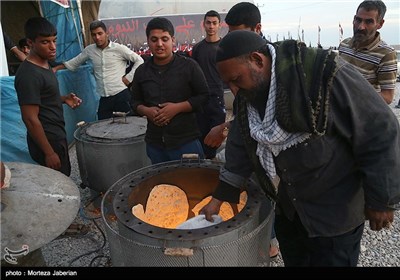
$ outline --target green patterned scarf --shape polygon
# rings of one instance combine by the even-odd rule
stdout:
[[[276,108],[276,117],[279,124],[282,128],[288,132],[306,132],[321,136],[325,134],[327,126],[329,107],[329,98],[334,74],[337,68],[337,55],[333,52],[329,50],[301,47],[297,41],[291,40],[276,43],[276,75],[277,85]],[[261,186],[265,193],[271,200],[276,201],[277,197],[277,190],[272,183],[262,166],[256,153],[257,147],[257,142],[250,135],[246,100],[239,95],[237,95],[238,103],[237,119],[247,152],[254,166],[255,172]]]

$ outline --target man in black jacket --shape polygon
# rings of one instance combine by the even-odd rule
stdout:
[[[174,33],[174,27],[168,19],[157,17],[148,22],[146,29],[147,42],[153,56],[136,70],[132,87],[133,97],[133,108],[139,115],[146,116],[148,121],[147,129],[145,138],[147,153],[153,164],[168,161],[181,159],[183,154],[197,154],[204,159],[204,153],[199,139],[200,133],[196,120],[195,110],[201,110],[207,101],[209,93],[207,83],[201,68],[193,59],[177,55],[173,53]]]
[[[237,124],[230,129],[226,146],[226,162],[220,173],[220,182],[209,204],[201,210],[210,221],[211,215],[217,213],[223,201],[237,203],[243,184],[254,170],[266,195],[277,202],[275,221],[275,228],[285,266],[357,266],[365,219],[369,220],[372,231],[390,227],[394,217],[394,211],[400,209],[400,129],[398,120],[383,100],[357,70],[330,51],[299,46],[296,41],[288,40],[276,45],[269,44],[254,32],[242,31],[232,31],[221,40],[217,54],[217,67],[223,81],[238,92],[238,110],[236,116]],[[275,188],[271,181],[278,175],[280,179],[279,187]]]

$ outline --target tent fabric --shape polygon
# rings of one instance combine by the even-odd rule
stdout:
[[[89,26],[91,22],[98,19],[98,13],[100,5],[100,0],[92,0],[90,1],[81,1],[81,6],[82,20],[84,28],[83,34],[84,34],[85,43],[84,45],[86,46],[90,44],[94,43],[91,37]]]
[[[73,134],[76,129],[76,124],[81,121],[90,122],[97,120],[97,110],[100,97],[99,96],[96,91],[96,84],[93,73],[92,65],[88,64],[79,67],[76,71],[60,70],[56,73],[59,84],[61,96],[72,92],[82,99],[82,104],[74,110],[64,104],[64,116],[66,123],[67,139],[69,144],[74,140]]]
[[[0,122],[1,130],[1,161],[14,161],[31,163],[35,163],[31,158],[29,154],[26,139],[26,128],[22,120],[16,93],[14,87],[15,76],[5,76],[0,78],[1,98],[1,124]]]
[[[3,24],[3,29],[13,40],[15,42],[24,37],[24,24],[28,18],[36,16],[41,16],[39,5],[40,2],[52,2],[48,0],[44,1],[38,1],[32,0],[30,1],[1,1],[1,15],[0,17]],[[89,24],[94,20],[98,19],[98,12],[101,0],[80,0],[81,10],[81,17],[77,17],[77,19],[82,19],[81,22],[85,26],[83,35],[86,42],[83,46],[86,46],[93,42],[90,37]],[[73,0],[72,6],[75,8],[76,0]],[[52,3],[54,4],[46,4],[54,6],[58,4]],[[18,10],[18,14],[14,12]],[[58,5],[62,9],[59,10],[65,9]]]
[[[70,0],[70,8],[65,8],[51,1],[39,1],[42,15],[55,25],[57,29],[57,52],[56,61],[60,61],[60,62],[68,60],[79,54],[83,49],[83,42],[82,29],[78,7],[76,0]]]
[[[20,39],[25,37],[24,32],[24,24],[28,18],[33,17],[41,16],[40,11],[38,4],[38,1],[4,1],[0,1],[1,9],[1,21],[3,30],[16,44]]]
[[[9,74],[7,65],[6,61],[7,61],[6,55],[5,46],[4,40],[0,40],[0,76],[8,76]],[[1,21],[0,23],[0,38],[3,38],[3,34],[1,25]]]
[[[33,17],[40,16],[39,6],[37,1],[0,1],[1,9],[0,7],[1,15],[1,19],[2,31],[6,33],[10,37],[14,43],[18,43],[20,39],[25,37],[24,32],[24,24],[28,18]],[[7,60],[6,62],[2,62],[2,66],[8,66],[9,75],[14,75],[18,67],[21,62],[9,51],[6,51]],[[7,76],[4,72],[1,76]],[[4,40],[2,36],[0,40]]]

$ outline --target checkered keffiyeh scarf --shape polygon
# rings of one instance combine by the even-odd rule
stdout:
[[[282,151],[294,145],[301,143],[310,137],[312,133],[290,133],[282,129],[279,125],[275,116],[276,100],[276,95],[277,89],[276,85],[275,68],[276,57],[275,48],[268,44],[269,51],[272,57],[272,69],[270,87],[264,118],[262,121],[256,109],[251,105],[247,103],[248,117],[251,137],[258,143],[256,153],[259,158],[261,164],[266,171],[269,178],[273,180],[276,175],[276,171],[273,156],[277,156]]]

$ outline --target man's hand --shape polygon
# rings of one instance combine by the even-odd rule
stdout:
[[[128,79],[124,76],[122,78],[123,83],[128,87],[129,87],[130,83]]]
[[[382,211],[377,211],[366,207],[365,211],[365,215],[367,220],[369,220],[371,230],[378,231],[384,228],[390,228],[391,224],[393,223],[394,217],[394,210]]]
[[[220,208],[223,202],[215,198],[212,198],[211,201],[200,210],[199,214],[204,214],[207,221],[213,222],[212,214],[213,215],[218,215]]]
[[[73,93],[70,93],[70,94],[63,96],[63,102],[73,109],[80,106],[82,102],[82,100]]]
[[[53,74],[54,72],[55,74],[58,70],[65,69],[66,68],[64,64],[59,64],[59,65],[52,67]]]
[[[57,153],[53,152],[51,154],[47,155],[45,153],[45,159],[46,167],[48,167],[55,170],[60,170],[61,168],[61,162],[59,157]]]
[[[179,113],[179,105],[175,103],[169,102],[161,104],[158,105],[160,109],[154,119],[155,124],[162,126],[168,125],[172,118]]]
[[[204,143],[208,146],[215,148],[217,148],[220,146],[227,136],[227,133],[224,133],[225,131],[226,124],[224,123],[213,127],[210,131],[206,136],[204,140]]]

